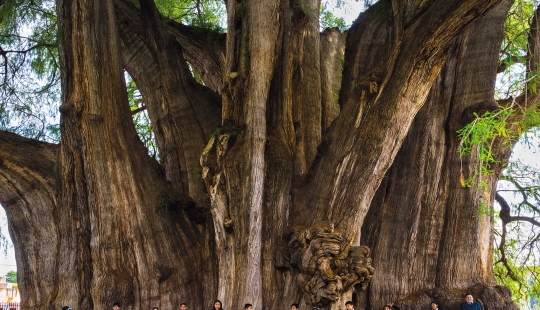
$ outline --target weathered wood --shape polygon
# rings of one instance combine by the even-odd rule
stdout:
[[[497,73],[498,59],[497,53],[503,38],[503,23],[512,1],[504,1],[480,19],[458,39],[450,50],[446,64],[432,87],[426,103],[419,112],[391,168],[387,173],[374,199],[362,230],[362,240],[373,249],[374,265],[377,271],[373,279],[368,299],[371,305],[380,306],[390,302],[399,302],[407,309],[417,309],[428,308],[431,301],[438,300],[445,309],[452,305],[457,306],[461,295],[470,290],[475,292],[482,303],[481,291],[494,289],[488,286],[495,284],[492,272],[492,217],[478,212],[480,204],[491,205],[499,167],[495,175],[483,180],[492,186],[485,191],[476,190],[481,184],[475,184],[468,188],[461,187],[459,180],[462,167],[465,177],[471,176],[481,167],[471,157],[459,158],[459,143],[456,132],[472,119],[472,112],[495,108],[493,82]],[[516,306],[503,303],[502,309],[512,309]],[[385,258],[389,256],[396,257],[392,262]],[[483,287],[477,283],[489,284]]]
[[[305,308],[316,305],[335,310],[371,279],[367,295],[354,294],[360,308],[398,300],[406,309],[421,309],[431,297],[444,299],[450,308],[457,305],[457,295],[467,288],[473,290],[488,309],[513,308],[505,290],[494,286],[490,217],[478,216],[474,204],[484,199],[473,189],[459,188],[458,142],[453,133],[468,120],[467,113],[492,103],[502,23],[509,1],[492,0],[380,1],[364,12],[346,35],[336,29],[319,32],[320,1],[226,1],[228,21],[227,38],[195,37],[196,30],[161,18],[152,0],[140,0],[140,8],[125,0],[57,2],[62,76],[61,134],[60,147],[8,138],[0,147],[0,199],[7,209],[21,270],[23,305],[26,309],[58,308],[66,303],[77,309],[105,309],[118,299],[126,309],[143,309],[156,305],[169,310],[186,301],[191,308],[211,308],[213,299],[221,299],[225,309],[241,308],[246,302],[258,309],[288,308],[295,301]],[[127,70],[139,86],[155,131],[161,162],[148,157],[134,129],[125,92],[122,68]],[[24,141],[24,149],[38,153],[36,162],[24,156],[11,157],[10,146]],[[206,86],[196,83],[185,60],[202,73]],[[463,160],[464,172],[474,169],[475,162]],[[40,271],[47,276],[47,286],[36,276]],[[27,225],[38,238],[25,234]]]

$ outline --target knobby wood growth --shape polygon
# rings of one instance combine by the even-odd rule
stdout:
[[[361,15],[346,34],[332,28],[319,33],[320,1],[227,1],[227,35],[178,24],[161,16],[153,1],[57,1],[62,77],[61,144],[54,146],[0,132],[0,200],[7,212],[17,256],[23,305],[26,309],[53,309],[68,304],[77,309],[106,309],[115,301],[121,301],[125,309],[176,308],[184,301],[192,308],[211,308],[213,299],[220,299],[226,308],[239,308],[249,302],[257,309],[287,308],[293,302],[330,309],[340,309],[346,300],[354,299],[357,307],[379,307],[388,302],[400,303],[403,309],[425,309],[434,298],[451,308],[457,306],[464,291],[472,290],[486,309],[516,309],[506,289],[496,286],[492,270],[492,218],[476,213],[477,204],[484,199],[476,190],[459,187],[458,142],[454,133],[478,110],[495,107],[493,93],[503,21],[512,1],[491,0],[379,1]],[[140,89],[155,131],[161,162],[151,159],[136,134],[127,102],[122,68],[130,74]],[[194,80],[187,62],[202,76],[204,86]],[[465,170],[474,171],[476,162],[464,160]],[[496,176],[488,181],[494,191]]]

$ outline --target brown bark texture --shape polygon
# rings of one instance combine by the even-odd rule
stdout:
[[[62,80],[61,144],[52,145],[0,132],[0,202],[6,210],[16,251],[23,309],[57,309],[67,304],[76,309],[109,309],[116,300],[126,309],[177,309],[183,301],[192,309],[211,309],[214,300],[221,300],[225,309],[239,309],[249,302],[257,309],[287,309],[295,302],[303,308],[342,309],[346,300],[354,300],[357,309],[377,309],[392,301],[405,309],[426,309],[434,299],[447,309],[458,309],[463,294],[471,291],[486,309],[516,309],[506,288],[496,286],[492,268],[493,242],[492,217],[477,212],[480,204],[492,205],[497,174],[486,180],[490,187],[483,193],[459,186],[460,172],[471,175],[479,166],[472,158],[459,158],[456,131],[472,119],[472,113],[495,108],[494,85],[505,17],[512,0],[487,0],[379,1],[362,14],[345,34],[336,29],[319,30],[319,0],[227,0],[227,34],[219,34],[177,23],[161,16],[153,0],[128,1],[124,0],[57,0]],[[122,71],[126,70],[138,85],[154,129],[160,160],[149,157],[133,126]],[[197,83],[190,70],[199,72],[204,84]]]

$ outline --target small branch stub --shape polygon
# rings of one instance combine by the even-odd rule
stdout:
[[[319,224],[308,228],[301,226],[294,226],[288,235],[289,265],[298,271],[296,278],[297,283],[304,294],[307,302],[313,305],[324,304],[337,300],[341,294],[351,289],[355,284],[360,284],[361,289],[365,289],[374,273],[374,269],[371,264],[370,249],[365,246],[351,246],[349,242],[343,238],[340,232],[334,229],[333,225]]]

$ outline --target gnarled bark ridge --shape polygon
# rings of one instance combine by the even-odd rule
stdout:
[[[513,309],[506,289],[495,286],[492,270],[492,219],[476,212],[480,201],[490,204],[493,198],[459,186],[459,169],[474,171],[476,162],[458,159],[456,130],[470,120],[471,112],[495,106],[493,91],[504,18],[511,0],[470,0],[398,1],[380,0],[360,16],[346,35],[333,28],[319,32],[320,0],[279,1],[227,0],[227,35],[217,35],[164,19],[151,1],[57,1],[62,78],[61,144],[54,146],[0,133],[0,200],[7,210],[18,259],[24,309],[58,308],[67,304],[77,309],[106,309],[119,300],[125,309],[178,308],[183,301],[193,308],[210,308],[217,298],[230,310],[251,302],[255,309],[289,308],[291,303],[340,310],[346,300],[353,299],[358,307],[379,307],[388,302],[400,303],[403,309],[423,309],[435,298],[447,309],[456,309],[462,293],[471,289],[487,309]],[[160,155],[160,163],[148,156],[135,131],[125,93],[122,68],[128,71],[139,87],[151,119]],[[202,76],[205,85],[197,84],[186,61]],[[492,192],[497,178],[488,179]]]

